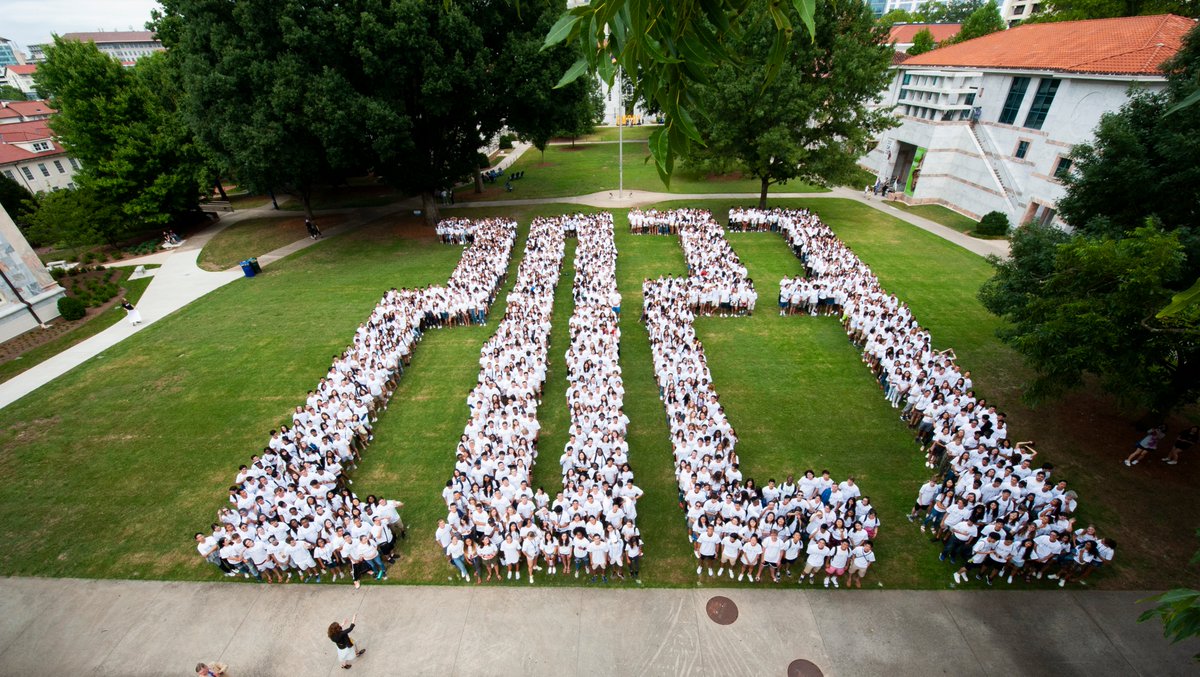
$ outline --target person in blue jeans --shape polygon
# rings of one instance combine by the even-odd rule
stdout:
[[[451,534],[451,541],[447,548],[447,554],[451,562],[458,570],[465,581],[470,582],[471,579],[466,566],[465,555],[465,545],[457,533]]]

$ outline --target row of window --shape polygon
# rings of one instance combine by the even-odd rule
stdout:
[[[1039,82],[1033,101],[1025,118],[1024,127],[1031,129],[1041,130],[1060,84],[1060,80],[1049,78],[1041,78]],[[999,118],[999,122],[1003,124],[1014,124],[1023,102],[1031,80],[1028,76],[1014,77]]]
[[[1072,166],[1072,162],[1070,158],[1060,156],[1057,160],[1054,168],[1052,172],[1053,177],[1059,180],[1065,180]],[[1018,159],[1025,159],[1032,143],[1027,140],[1019,140],[1014,155]]]
[[[33,181],[35,176],[28,165],[20,168],[27,181]],[[37,167],[43,177],[50,177],[51,173],[45,163],[37,163]],[[59,174],[66,174],[64,166],[60,160],[54,160],[53,165]],[[80,165],[75,158],[68,158],[68,161],[73,169],[78,170]],[[15,181],[16,177],[12,170],[5,169],[4,174],[10,179]]]

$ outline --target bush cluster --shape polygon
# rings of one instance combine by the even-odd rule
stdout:
[[[1010,225],[1006,215],[998,211],[993,211],[984,215],[980,221],[974,232],[979,235],[996,236],[1007,235]]]
[[[86,313],[86,306],[80,299],[69,296],[65,296],[58,300],[57,304],[59,312],[62,318],[69,321],[73,321],[78,320],[84,317]]]

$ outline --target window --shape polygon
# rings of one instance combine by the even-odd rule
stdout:
[[[902,84],[907,85],[911,83],[912,76],[910,72],[905,72],[902,79]]]
[[[903,100],[907,98],[908,93],[908,89],[901,89],[899,95],[899,100]]]
[[[11,180],[15,181],[16,177],[15,176],[11,170],[6,169],[4,172],[5,176]]]
[[[1026,118],[1024,126],[1031,129],[1041,129],[1061,81],[1054,79],[1041,79],[1038,88]]]
[[[65,170],[60,160],[55,160],[53,163],[59,174],[65,173]]]
[[[33,147],[34,151],[44,151],[50,149],[50,144],[47,142],[34,142]]]
[[[1012,16],[1016,16],[1024,14],[1025,7],[1024,5],[1014,6],[1012,10]]]
[[[1005,103],[999,118],[999,122],[1003,124],[1012,124],[1015,120],[1020,108],[1026,93],[1030,78],[1026,77],[1014,77]]]
[[[81,167],[80,166],[78,162],[75,158],[69,158],[68,160],[73,169],[77,170]]]
[[[1018,142],[1016,150],[1014,154],[1016,158],[1020,159],[1024,159],[1026,156],[1030,146],[1030,142],[1028,141],[1022,140]]]
[[[38,163],[38,167],[41,172],[45,177],[49,177],[50,173],[48,169],[44,163]]]
[[[33,180],[34,176],[30,170],[28,166],[21,168],[23,173],[27,180]]]
[[[1065,180],[1068,175],[1072,165],[1072,161],[1066,157],[1059,157],[1053,172],[1054,179]]]
[[[971,93],[966,95],[965,100],[965,105],[973,105],[975,101],[976,95],[975,93]]]

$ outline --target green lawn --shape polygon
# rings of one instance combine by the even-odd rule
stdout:
[[[71,347],[101,332],[125,318],[126,312],[118,305],[114,305],[102,313],[76,328],[20,355],[13,359],[0,364],[0,382],[4,382]],[[136,304],[153,278],[146,277],[131,281],[126,278],[131,270],[122,272],[121,287],[124,293],[120,295]],[[146,266],[150,268],[159,266]]]
[[[265,435],[318,379],[386,288],[444,282],[462,249],[438,245],[407,220],[387,219],[323,241],[273,265],[271,276],[234,282],[193,303],[0,413],[0,464],[10,487],[0,498],[0,575],[19,575],[214,580],[220,575],[197,557],[189,536],[210,524],[238,467],[265,441]],[[853,472],[880,510],[879,562],[870,580],[892,588],[945,588],[951,570],[903,516],[926,472],[909,437],[834,319],[778,316],[774,304],[780,278],[801,268],[777,234],[730,234],[730,240],[758,284],[759,312],[748,318],[702,318],[698,326],[718,390],[742,439],[740,452],[747,474],[760,480],[827,467],[839,477]],[[1031,438],[1080,493],[1084,516],[1120,542],[1117,567],[1094,580],[1099,587],[1153,589],[1197,580],[1174,565],[1195,549],[1187,526],[1162,516],[1193,513],[1197,506],[1191,465],[1172,475],[1154,468],[1132,473],[1116,462],[1132,436],[1106,399],[1088,394],[1034,411],[1019,405],[1020,361],[992,336],[997,323],[974,299],[989,271],[982,258],[852,200],[778,201],[814,208],[913,309],[940,347],[952,345],[974,374],[979,391],[1004,404],[1019,438]],[[452,469],[453,447],[467,418],[465,396],[476,380],[479,348],[495,328],[494,316],[488,326],[428,331],[388,411],[382,414],[365,462],[354,478],[356,491],[400,498],[411,527],[391,582],[444,583],[449,572],[430,536],[443,510],[439,493]],[[643,277],[684,272],[682,253],[675,238],[629,235],[624,212],[617,211],[618,278],[623,301],[621,354],[630,427],[631,465],[646,495],[639,505],[639,523],[648,546],[642,579],[650,586],[694,585],[694,564],[675,494],[669,439],[652,372],[646,332],[638,321]],[[541,416],[544,434],[534,480],[553,494],[560,483],[556,459],[567,431],[564,354],[571,306],[571,241],[553,315],[550,369]],[[572,211],[568,205],[471,209],[471,215],[510,214],[523,225],[508,279],[513,281],[530,216]],[[713,209],[722,222],[731,200],[688,203]]]
[[[885,202],[890,207],[919,216],[969,235],[983,239],[1006,239],[1000,236],[984,236],[976,235],[973,231],[979,225],[977,221],[941,205],[932,204],[920,205],[909,205],[896,201]]]
[[[709,178],[688,171],[686,167],[677,167],[669,188],[662,183],[650,158],[646,142],[639,141],[620,144],[580,144],[576,146],[549,146],[544,156],[535,149],[528,149],[508,172],[525,171],[525,177],[513,182],[514,191],[504,191],[503,179],[494,184],[485,184],[485,193],[476,194],[472,185],[459,188],[456,193],[459,200],[504,200],[568,196],[618,190],[619,149],[624,148],[624,189],[631,190],[682,193],[759,193],[759,181],[734,176]],[[824,192],[824,189],[799,182],[791,182],[785,185],[771,186],[771,192]]]
[[[617,126],[607,126],[597,127],[593,133],[576,138],[576,142],[617,141],[619,136],[623,136],[625,141],[648,139],[652,133],[660,127],[659,125],[648,125],[626,126],[622,132]],[[554,139],[555,142],[570,142],[569,138]]]
[[[244,220],[222,230],[205,245],[200,254],[198,264],[203,270],[220,271],[237,265],[240,261],[259,256],[306,237],[307,233],[302,215],[258,217]],[[343,220],[343,216],[326,216],[321,218],[320,225],[327,227]]]

